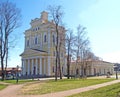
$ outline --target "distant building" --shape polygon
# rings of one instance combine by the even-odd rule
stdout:
[[[76,75],[77,74],[81,76],[82,76],[84,72],[84,75],[89,76],[97,76],[101,75],[114,74],[114,63],[107,62],[99,60],[93,60],[95,61],[91,60],[86,61],[85,63],[81,62],[78,62],[77,65],[75,61],[73,62],[71,62],[70,69],[70,74],[72,75]]]
[[[6,75],[16,75],[18,73],[20,76],[21,74],[21,68],[13,67],[8,67],[6,70]],[[0,77],[2,75],[2,71],[0,67]]]
[[[22,59],[22,75],[27,76],[35,75],[36,76],[54,76],[55,74],[55,63],[56,49],[55,51],[56,37],[57,36],[56,34],[55,25],[53,21],[49,21],[48,18],[48,13],[44,11],[43,11],[40,18],[36,18],[30,22],[31,27],[27,30],[24,32],[25,36],[25,46],[24,51],[21,55]],[[61,68],[63,75],[65,72],[66,71],[62,68],[64,68],[66,63],[65,62],[65,42],[61,39],[65,37],[65,31],[64,27],[60,26],[59,27],[59,35],[60,33],[59,41],[63,41],[63,42],[60,48],[61,52],[60,54],[61,62]],[[58,74],[59,76],[59,71]]]

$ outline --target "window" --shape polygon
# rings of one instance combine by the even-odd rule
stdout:
[[[53,34],[53,44],[55,41],[55,36]]]
[[[29,46],[29,40],[27,40],[27,46]]]
[[[61,53],[61,57],[63,57],[63,53]]]
[[[37,27],[36,30],[37,32]]]
[[[54,65],[53,67],[53,71],[52,69],[53,73],[55,72],[54,69]]]
[[[48,41],[47,40],[46,34],[44,37],[44,42]]]
[[[37,44],[37,36],[35,39],[35,44]]]

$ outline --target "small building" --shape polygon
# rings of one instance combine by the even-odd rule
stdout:
[[[17,67],[8,67],[6,70],[6,76],[13,75],[15,76],[18,72],[19,76],[21,73],[21,68],[18,69]],[[2,76],[2,71],[0,67],[0,76]],[[5,69],[4,68],[4,70],[5,70]]]

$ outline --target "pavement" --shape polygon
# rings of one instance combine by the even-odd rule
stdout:
[[[120,80],[115,80],[113,81],[104,83],[90,86],[81,88],[74,89],[70,90],[64,91],[53,93],[46,94],[40,95],[22,95],[17,92],[22,88],[22,86],[25,84],[12,85],[8,85],[8,87],[0,91],[0,97],[63,97],[68,96],[79,93],[87,91],[96,89],[102,87],[109,85],[116,84],[114,83],[119,83],[120,81]]]

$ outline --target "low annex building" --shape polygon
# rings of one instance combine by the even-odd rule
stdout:
[[[97,76],[101,75],[114,74],[114,63],[112,63],[100,60],[88,60],[84,62],[77,62],[76,64],[76,61],[71,62],[70,67],[70,74],[73,75],[78,75],[83,76],[81,75],[90,76]]]
[[[43,76],[54,76],[55,74],[55,57],[56,53],[55,49],[56,39],[56,34],[55,25],[53,21],[49,21],[48,18],[48,12],[43,11],[40,18],[36,18],[33,20],[31,20],[30,25],[31,25],[30,29],[29,29],[24,32],[25,36],[25,45],[24,52],[20,55],[22,58],[22,75],[28,76],[32,75],[36,75],[40,77]],[[61,68],[63,74],[66,71],[62,68],[65,68],[65,42],[63,41],[61,46],[60,48],[61,52],[60,50]],[[65,28],[61,26],[59,26],[59,35],[60,33],[59,41],[61,41],[61,39],[65,37]]]

